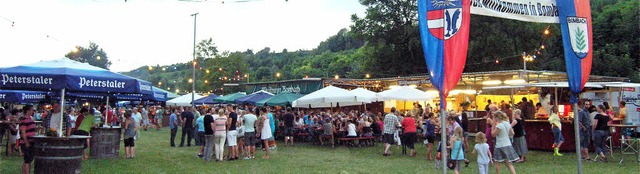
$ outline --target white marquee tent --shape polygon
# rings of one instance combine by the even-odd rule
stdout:
[[[192,93],[190,93],[173,99],[166,102],[166,105],[169,106],[191,106],[192,98]],[[202,98],[204,97],[198,94],[195,94],[195,96],[193,100],[196,100]]]
[[[357,96],[353,93],[347,90],[333,86],[328,86],[324,88],[304,96],[292,102],[292,107],[299,107],[303,108],[308,107],[315,108],[336,107],[337,105],[342,106],[348,106],[361,105],[362,103],[368,101],[361,101],[362,99],[358,100]]]

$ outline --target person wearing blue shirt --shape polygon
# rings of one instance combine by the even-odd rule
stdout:
[[[269,109],[268,114],[270,127],[271,129],[272,136],[269,140],[269,147],[273,148],[271,149],[276,149],[277,147],[277,145],[275,139],[275,131],[276,129],[275,124],[275,120],[273,115],[271,111],[271,109]]]
[[[177,114],[175,114],[179,111],[176,109],[175,108],[170,116],[170,122],[171,136],[170,140],[171,146],[171,147],[175,147],[175,139],[177,132],[178,127],[178,123]]]
[[[306,114],[305,114],[303,118],[304,122],[304,124],[308,125],[309,123],[309,115],[311,114],[308,113]]]
[[[203,114],[197,114],[200,115],[196,120],[197,132],[197,137],[201,140],[200,144],[199,142],[200,148],[197,155],[200,158],[202,158],[204,149],[204,144],[205,146],[204,139],[204,129],[205,131],[204,124],[204,116],[201,115]],[[203,113],[205,113],[204,108],[202,112]]]

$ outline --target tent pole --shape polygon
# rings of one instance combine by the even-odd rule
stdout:
[[[109,96],[107,93],[106,99],[106,103],[105,118],[105,125],[107,125],[108,127],[109,123],[109,119],[108,119],[109,117],[108,116],[110,108],[109,103]]]
[[[557,88],[558,87],[554,88],[555,96],[554,94],[555,100],[554,106],[555,105],[557,108],[558,106],[558,93]]]
[[[64,105],[66,89],[64,87],[61,91],[61,99],[60,103],[61,111],[60,109],[61,115],[60,122],[59,133],[58,137],[62,137],[62,132],[64,124],[63,119],[64,121]]]

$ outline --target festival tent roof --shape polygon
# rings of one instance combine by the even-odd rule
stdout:
[[[153,87],[153,91],[157,91],[166,93],[167,95],[167,99],[173,99],[178,97],[180,96],[175,93],[173,93],[169,91],[165,90],[161,88],[155,87]]]
[[[13,90],[0,90],[0,102],[21,103],[37,103],[43,100],[49,95],[51,95],[50,93],[46,92],[33,91]]]
[[[246,94],[241,92],[239,92],[237,93],[231,94],[223,96],[219,96],[219,97],[214,99],[214,101],[220,102],[223,103],[230,104],[234,103],[235,99],[246,96]]]
[[[302,97],[294,101],[292,104],[293,107],[304,107],[317,108],[334,107],[339,105],[342,106],[346,106],[361,105],[363,101],[359,101],[356,95],[347,90],[333,86],[328,86],[309,94]]]
[[[192,98],[192,93],[190,93],[173,99],[166,102],[166,105],[169,106],[191,106]],[[196,100],[201,98],[204,97],[198,94],[195,94],[194,100],[195,98]]]
[[[543,87],[562,88],[568,88],[569,86],[568,82],[543,82],[539,83],[533,83],[525,84],[525,86],[536,87]],[[587,82],[584,86],[586,88],[603,88],[603,85],[591,82]]]
[[[592,82],[592,84],[601,85],[605,87],[621,87],[623,88],[628,87],[640,87],[640,84],[638,83],[619,82],[618,82]]]
[[[256,103],[255,105],[260,106],[288,106],[292,104],[296,99],[300,98],[305,95],[300,94],[296,94],[288,92],[282,92],[270,98],[265,99],[257,102]]]
[[[2,82],[0,88],[7,89],[24,89],[45,91],[65,89],[69,91],[112,93],[135,93],[150,94],[152,91],[152,85],[148,82],[117,73],[108,70],[71,60],[67,58],[57,59],[58,60],[42,61],[37,63],[5,68],[0,68],[0,74]]]
[[[253,93],[253,94],[238,98],[234,100],[236,104],[242,104],[246,103],[250,104],[255,105],[257,101],[263,100],[269,98],[270,98],[274,95],[273,94],[262,91],[258,91],[260,92]]]
[[[424,101],[431,100],[436,97],[436,96],[423,91],[419,90],[414,87],[408,86],[401,86],[394,88],[381,92],[377,94],[378,98],[382,100],[399,100],[420,101]]]
[[[216,98],[218,98],[219,97],[215,94],[211,94],[207,96],[196,100],[194,101],[196,105],[212,104],[216,104],[221,103],[213,100]]]
[[[350,92],[356,95],[358,99],[359,100],[364,102],[369,103],[373,102],[378,101],[377,93],[363,88],[357,88],[350,91]]]

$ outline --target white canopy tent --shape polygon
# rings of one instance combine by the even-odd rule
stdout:
[[[190,93],[167,101],[166,104],[168,106],[191,106],[192,98],[192,94]],[[202,98],[204,97],[198,94],[195,94],[193,100],[196,100]]]
[[[359,101],[357,96],[353,93],[347,90],[333,86],[328,86],[324,88],[304,96],[292,102],[292,107],[299,107],[303,108],[306,107],[317,108],[334,107],[338,105],[341,106],[349,106],[360,105],[364,102],[368,102],[361,99]]]
[[[383,100],[401,100],[408,101],[406,100],[413,101],[426,101],[434,99],[436,96],[431,94],[424,91],[419,90],[414,87],[408,86],[402,86],[394,88],[378,93],[377,94],[378,99]]]
[[[379,101],[378,96],[377,98],[377,93],[363,88],[357,88],[350,91],[350,92],[357,96],[357,99],[362,102],[369,103]]]

